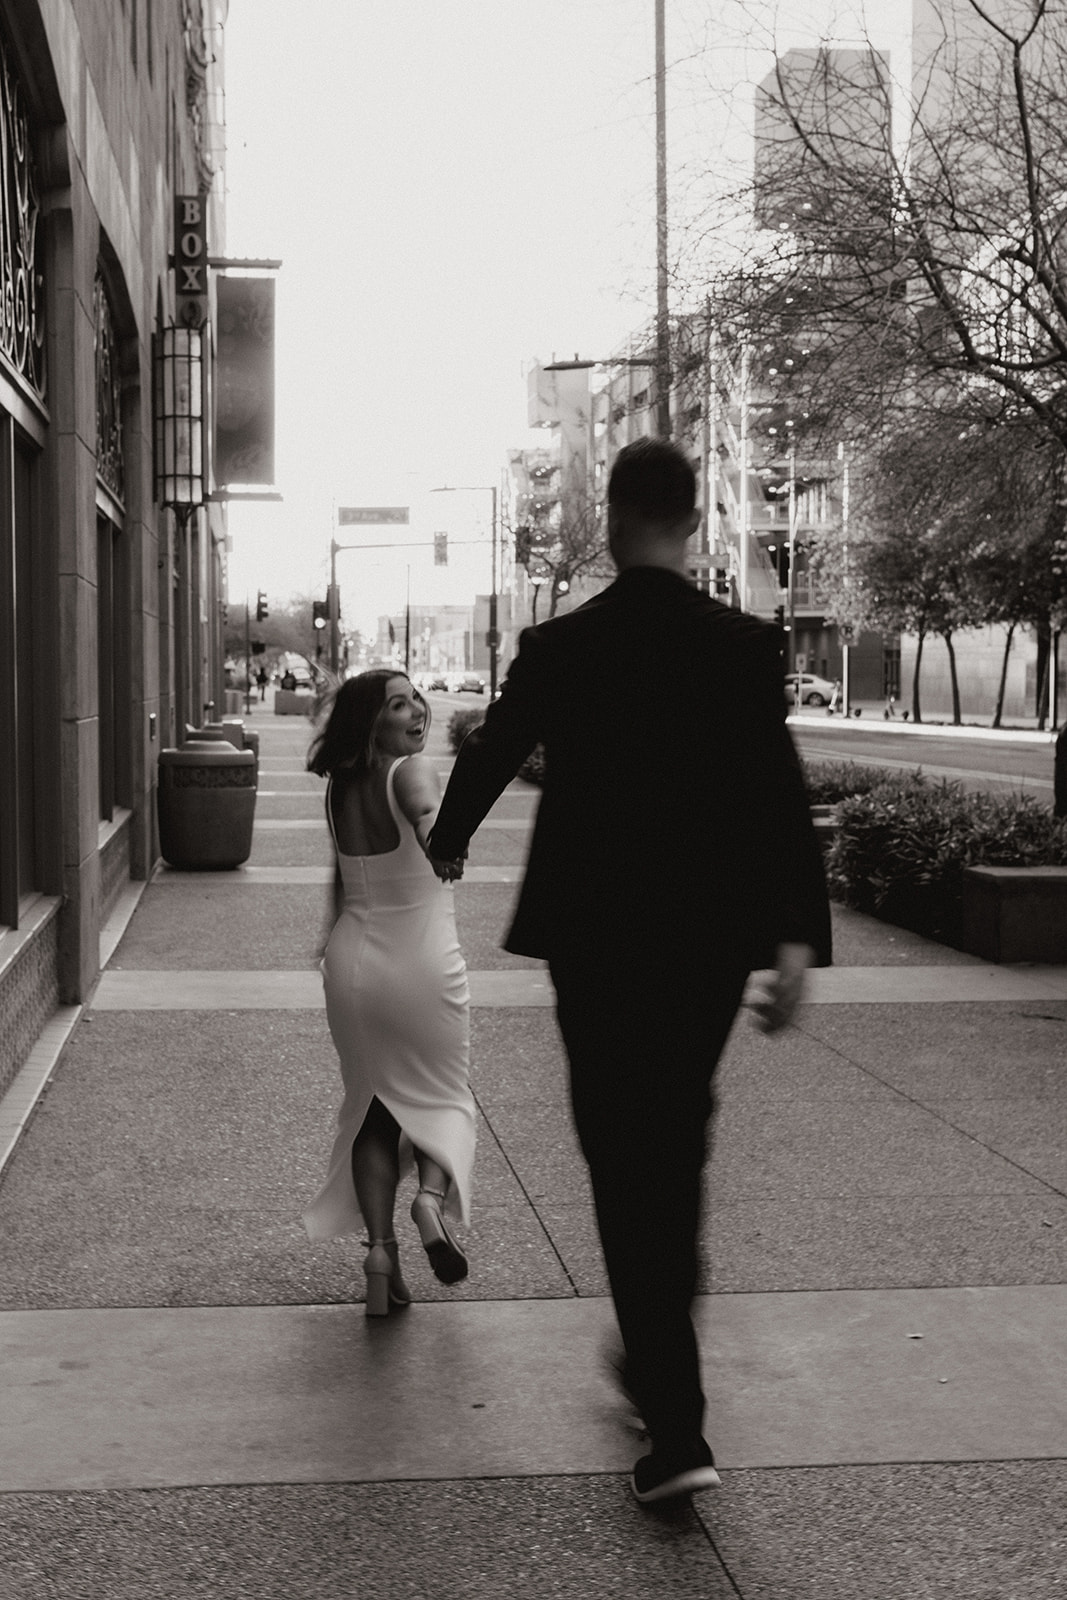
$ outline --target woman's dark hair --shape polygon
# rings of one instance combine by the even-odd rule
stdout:
[[[308,753],[307,769],[321,776],[331,776],[343,770],[345,777],[361,778],[377,764],[374,734],[376,723],[385,703],[388,682],[398,677],[407,679],[407,674],[392,668],[374,668],[342,682],[335,694],[325,726],[313,741]]]

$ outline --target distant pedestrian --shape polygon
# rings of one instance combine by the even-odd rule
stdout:
[[[830,962],[829,901],[798,760],[787,729],[780,631],[700,593],[686,578],[686,544],[699,524],[693,470],[685,455],[668,442],[644,439],[621,450],[608,485],[608,537],[619,576],[609,588],[573,612],[525,630],[499,699],[460,749],[429,843],[432,859],[460,869],[470,838],[503,788],[538,742],[546,754],[543,792],[507,950],[548,960],[570,1072],[575,1127],[589,1168],[600,1235],[625,1353],[624,1386],[642,1412],[652,1449],[635,1464],[631,1486],[642,1503],[681,1495],[719,1482],[703,1431],[704,1400],[691,1304],[696,1286],[700,1194],[714,1071],[753,968],[775,969],[754,1009],[765,1032],[785,1026],[801,997],[806,967]]]
[[[364,1262],[367,1315],[380,1315],[411,1300],[400,1270],[393,1216],[399,1179],[414,1157],[421,1185],[410,1210],[434,1272],[446,1284],[465,1278],[469,1267],[445,1216],[468,1223],[476,1112],[469,1084],[469,1000],[467,976],[456,933],[450,868],[430,865],[424,846],[440,800],[436,770],[423,753],[430,722],[429,707],[406,675],[386,669],[366,671],[339,686],[324,731],[313,741],[307,767],[328,779],[326,813],[337,856],[336,917],[322,963],[328,1024],[340,1059],[344,1096],[325,1185],[303,1219],[313,1241],[368,1230],[369,1251]]]
[[[269,677],[264,667],[261,666],[256,674],[256,682],[259,688],[259,697],[261,702],[265,701],[266,694],[269,681]]]
[[[287,668],[281,679],[280,686],[282,690],[289,691],[295,691],[297,684],[295,676],[291,670]]]

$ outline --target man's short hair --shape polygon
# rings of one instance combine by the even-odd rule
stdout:
[[[632,512],[642,519],[662,523],[673,523],[689,515],[696,503],[696,476],[691,462],[681,449],[669,441],[650,437],[642,437],[623,447],[615,458],[608,481],[608,503],[623,512]]]

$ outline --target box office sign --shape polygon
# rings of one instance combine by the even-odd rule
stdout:
[[[274,448],[274,278],[219,275],[216,281],[217,313],[217,343],[215,373],[215,431],[214,476],[216,486],[239,485],[268,486],[275,482]]]
[[[186,326],[200,327],[206,318],[208,299],[208,262],[206,200],[202,195],[180,195],[175,197],[174,234],[175,245],[174,262],[178,320]]]

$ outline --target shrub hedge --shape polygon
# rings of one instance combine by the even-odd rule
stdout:
[[[453,752],[457,752],[464,739],[471,729],[484,721],[484,712],[477,708],[462,708],[453,712],[448,724],[447,733],[450,746]]]
[[[852,795],[867,793],[889,781],[894,781],[894,774],[883,768],[861,765],[849,760],[838,761],[802,762],[806,790],[811,804],[833,804]]]
[[[881,781],[836,803],[837,832],[825,862],[831,895],[843,903],[951,945],[959,945],[962,937],[962,876],[965,866],[1067,865],[1067,819],[1058,819],[1034,798],[964,792],[958,782],[932,782],[917,772],[885,775]]]

